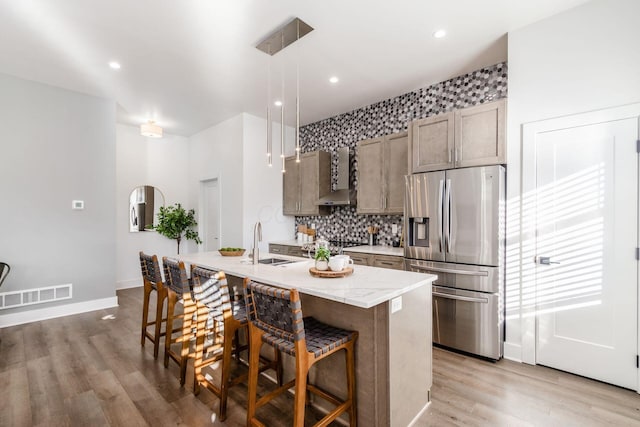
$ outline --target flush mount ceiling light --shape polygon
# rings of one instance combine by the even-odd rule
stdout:
[[[141,125],[140,130],[141,135],[146,137],[155,138],[163,138],[163,130],[160,126],[156,125],[154,121],[150,120],[146,123]]]
[[[117,70],[121,69],[121,64],[115,61],[112,61],[108,63],[109,67],[115,70]]]
[[[283,26],[275,30],[255,47],[268,55],[272,56],[300,39],[314,29],[299,18],[295,18]],[[272,167],[272,149],[271,112],[271,63],[269,62],[268,70],[267,109],[267,151],[268,165]],[[296,63],[296,128],[295,132],[296,162],[300,162],[300,140],[299,136],[300,120],[299,97],[299,65]],[[281,87],[282,93],[282,101],[276,101],[275,105],[281,108],[281,145],[282,172],[285,173],[285,157],[284,153],[285,129],[284,84],[284,72],[282,72],[282,83]]]
[[[433,37],[436,38],[442,38],[446,36],[446,31],[443,29],[439,29],[433,33]]]
[[[329,82],[333,84],[337,83],[339,80],[340,79],[336,76],[333,76],[329,78]]]

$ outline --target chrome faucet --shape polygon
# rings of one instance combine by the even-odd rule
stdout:
[[[254,229],[254,236],[253,247],[252,260],[253,264],[258,264],[259,256],[259,252],[258,243],[263,240],[262,239],[262,227],[260,222],[259,221],[255,224]]]

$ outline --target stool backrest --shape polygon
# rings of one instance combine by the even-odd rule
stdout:
[[[232,309],[226,277],[224,273],[192,265],[191,270],[191,278],[193,290],[193,296],[196,301],[206,306],[215,319],[221,321],[225,318],[232,315]]]
[[[165,280],[169,288],[181,296],[185,292],[190,292],[190,284],[187,276],[186,269],[183,262],[167,257],[162,257],[163,263]]]
[[[140,262],[143,279],[153,284],[158,284],[162,285],[161,271],[159,267],[157,255],[148,255],[140,251],[139,254],[140,258]]]
[[[303,318],[298,291],[294,289],[288,290],[259,283],[247,279],[244,283],[245,297],[248,319],[255,326],[262,330],[279,338],[292,342],[298,341],[305,338]]]
[[[10,271],[10,267],[7,263],[1,262],[0,263],[0,286],[1,286],[3,282],[8,275]]]

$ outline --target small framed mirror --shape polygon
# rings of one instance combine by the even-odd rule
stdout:
[[[164,206],[165,201],[164,196],[158,188],[146,185],[137,187],[130,193],[129,218],[129,232],[153,231],[153,227],[157,225],[157,214],[161,206]]]

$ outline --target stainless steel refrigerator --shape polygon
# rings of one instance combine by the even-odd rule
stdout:
[[[503,354],[504,327],[505,170],[503,166],[486,166],[425,173],[406,176],[405,215],[405,270],[432,273],[439,276],[433,285],[433,338],[435,343],[488,358],[499,360]]]

